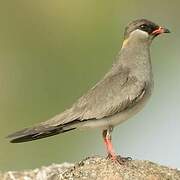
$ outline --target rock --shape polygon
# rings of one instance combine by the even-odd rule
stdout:
[[[5,173],[0,174],[0,179],[7,180],[66,180],[64,179],[72,180],[101,180],[180,180],[180,170],[174,169],[159,165],[155,163],[149,161],[137,160],[128,160],[121,164],[117,163],[105,158],[96,156],[97,157],[91,157],[81,161],[75,164],[64,163],[59,165],[58,164],[54,164],[47,167],[43,167],[39,169],[30,170],[26,171],[19,172],[11,171]]]

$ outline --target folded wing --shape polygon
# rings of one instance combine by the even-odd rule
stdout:
[[[105,75],[105,77],[76,102],[71,108],[56,116],[47,121],[41,123],[31,128],[28,128],[14,133],[8,136],[11,140],[11,142],[15,143],[29,141],[43,138],[76,129],[80,126],[81,122],[86,121],[92,119],[99,119],[110,116],[122,111],[135,105],[144,95],[146,91],[146,84],[140,81],[135,77],[130,74],[128,69],[120,67],[115,71],[111,71]]]

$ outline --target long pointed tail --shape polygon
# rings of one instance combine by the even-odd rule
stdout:
[[[9,136],[6,137],[12,140],[9,141],[12,143],[19,143],[24,142],[31,141],[39,139],[44,138],[55,135],[69,131],[76,129],[79,122],[80,121],[76,120],[75,121],[61,125],[57,126],[52,126],[42,125],[36,126],[32,128],[27,128],[9,135]]]

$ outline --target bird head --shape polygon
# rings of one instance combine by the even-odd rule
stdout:
[[[150,42],[156,37],[161,34],[165,33],[169,33],[171,32],[167,29],[158,25],[157,24],[145,19],[140,19],[133,21],[129,23],[125,29],[124,37],[126,41],[127,40],[131,38],[136,38],[140,40],[146,40]]]

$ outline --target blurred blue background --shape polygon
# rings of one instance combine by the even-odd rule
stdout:
[[[146,18],[158,23],[170,29],[173,33],[159,37],[153,42],[151,50],[155,84],[154,92],[149,102],[143,110],[134,117],[119,126],[115,128],[113,135],[113,143],[118,154],[139,159],[146,159],[174,167],[180,168],[180,158],[179,154],[180,150],[180,112],[179,108],[180,102],[180,62],[179,58],[180,54],[180,23],[179,19],[180,15],[179,9],[180,1],[176,0],[172,1],[158,1],[152,0],[147,2],[142,0],[136,0],[131,2],[123,0],[116,0],[112,1],[104,0],[68,0],[54,0],[50,1],[46,0],[30,1],[19,0],[17,1],[2,1],[0,8],[0,125],[0,170],[13,170],[33,168],[54,163],[61,163],[65,161],[74,162],[93,155],[105,155],[105,149],[102,140],[101,131],[97,129],[85,131],[76,131],[33,142],[18,144],[11,144],[4,137],[10,133],[25,127],[28,127],[45,120],[62,111],[68,107],[79,97],[100,79],[111,66],[114,59],[122,44],[124,28],[129,21],[139,18]]]

